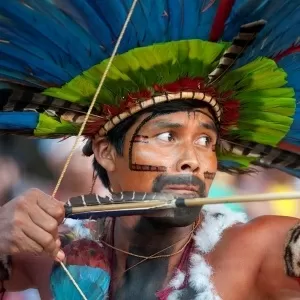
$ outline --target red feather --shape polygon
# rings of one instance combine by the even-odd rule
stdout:
[[[235,0],[221,0],[221,1],[218,8],[210,34],[210,41],[215,41],[215,42],[219,40],[223,34],[225,26],[225,23],[229,16],[232,8],[235,2]]]
[[[79,239],[81,240],[74,241],[63,248],[63,250],[66,255],[67,261],[65,262],[69,265],[84,265],[92,267],[100,268],[106,271],[110,274],[110,268],[105,249],[101,244],[89,239]]]
[[[300,46],[293,46],[284,51],[278,54],[274,59],[277,63],[279,61],[286,56],[294,53],[300,52]]]

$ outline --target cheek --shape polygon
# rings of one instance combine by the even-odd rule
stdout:
[[[151,144],[146,144],[146,145],[134,143],[132,150],[132,163],[135,164],[145,166],[149,166],[149,170],[151,170],[151,166],[162,167],[159,169],[155,171],[166,171],[170,166],[172,162],[172,158],[170,155],[170,151],[165,151],[165,149],[161,147],[157,147]]]
[[[116,167],[115,171],[112,175],[113,180],[115,183],[113,188],[115,192],[127,191],[146,192],[151,192],[152,190],[153,183],[157,176],[159,176],[163,172],[145,171],[134,171],[130,169],[128,157],[125,156],[116,160]]]
[[[215,152],[209,152],[211,153],[207,153],[207,155],[201,157],[201,162],[202,160],[201,167],[201,175],[205,182],[206,191],[207,195],[216,175],[218,163],[217,157]]]

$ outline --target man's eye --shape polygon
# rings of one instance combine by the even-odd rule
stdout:
[[[197,140],[196,144],[202,146],[207,147],[211,144],[212,140],[209,136],[202,136]]]
[[[173,141],[174,139],[173,135],[169,132],[167,132],[165,133],[160,134],[156,137],[159,139],[163,141]]]

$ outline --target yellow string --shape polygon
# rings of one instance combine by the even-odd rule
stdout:
[[[118,50],[120,44],[122,40],[129,22],[133,13],[135,7],[138,1],[139,0],[134,0],[131,7],[116,44],[111,57],[110,58],[104,73],[99,84],[95,94],[92,101],[90,105],[87,113],[81,126],[77,136],[74,144],[67,159],[63,169],[57,183],[53,192],[52,197],[55,197],[56,194],[68,167],[75,150],[79,143],[79,140],[82,134],[90,115],[98,97],[103,86],[105,80],[108,74],[110,68]]]
[[[126,28],[128,27],[129,22],[131,18],[138,0],[133,0],[133,2],[126,19],[119,36],[115,46],[104,73],[102,77],[87,113],[81,126],[77,136],[75,142],[65,163],[63,169],[52,194],[53,199],[55,197],[59,188],[64,177],[71,160],[79,143],[80,138],[83,132],[98,97],[103,86],[105,80],[108,74],[110,68],[112,64],[113,60],[116,55],[121,42],[124,36]],[[65,266],[63,262],[60,262],[60,264],[84,300],[88,300],[87,299],[82,291],[70,273]]]
[[[83,300],[88,300],[78,285],[75,280],[70,273],[66,267],[61,261],[60,264],[63,269],[68,276],[69,278],[72,282],[76,288],[79,293],[82,297]]]

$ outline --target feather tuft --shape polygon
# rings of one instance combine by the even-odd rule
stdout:
[[[67,259],[66,265],[68,270],[79,286],[86,298],[90,300],[103,300],[107,295],[110,282],[110,269],[106,257],[107,256],[102,245],[92,240],[86,239],[82,239],[73,242],[63,248]],[[62,268],[58,265],[54,269],[51,275],[51,288],[55,300],[64,300],[66,297],[70,300],[82,300],[81,296]]]
[[[232,44],[225,52],[221,58],[219,63],[215,70],[212,71],[208,76],[209,79],[208,84],[213,84],[220,80],[226,73],[234,64],[237,59],[241,56],[249,45],[253,42],[257,35],[267,23],[263,20],[258,21],[241,26],[239,33],[233,40]]]

